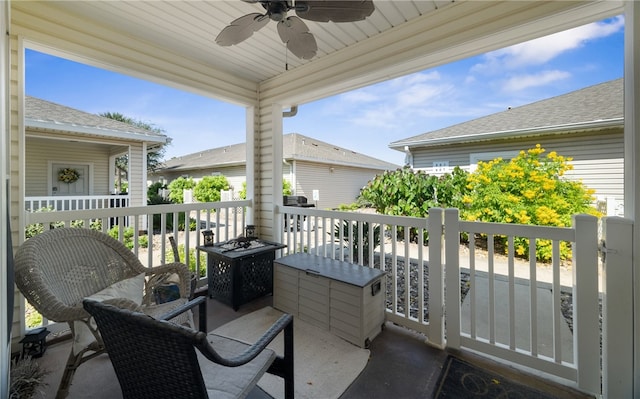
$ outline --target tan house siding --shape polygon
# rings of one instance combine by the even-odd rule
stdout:
[[[353,203],[363,187],[377,174],[382,173],[378,170],[373,170],[361,169],[345,166],[296,161],[295,166],[297,186],[296,185],[295,194],[307,197],[309,203],[313,203],[320,209],[332,209],[337,207],[342,204],[349,204]],[[319,201],[313,201],[313,191],[318,189]]]
[[[129,186],[128,191],[130,199],[130,206],[141,206],[146,205],[146,179],[143,179],[141,172],[143,163],[146,163],[146,153],[143,154],[143,145],[140,143],[135,143],[130,146],[129,153],[128,176]],[[144,184],[131,184],[131,182],[144,182]]]
[[[194,170],[190,170],[187,172],[171,172],[163,171],[153,178],[156,181],[165,181],[167,184],[176,179],[183,176],[192,177],[196,182],[207,176],[217,175],[219,174],[225,176],[236,194],[240,192],[246,179],[245,166],[243,165],[236,165],[238,166],[218,167],[210,169]]]
[[[248,145],[253,144],[260,148],[253,151],[256,155],[255,164],[255,177],[254,216],[254,224],[260,227],[260,236],[269,239],[275,239],[274,220],[273,206],[275,202],[274,194],[274,182],[272,177],[274,172],[274,141],[273,134],[281,135],[282,131],[277,131],[273,132],[274,127],[273,114],[273,105],[267,102],[262,102],[258,108],[257,112],[259,116],[257,122],[259,126],[255,132],[255,143],[248,143]],[[281,158],[276,161],[281,163]]]
[[[23,230],[24,221],[20,217],[23,206],[22,201],[24,197],[24,187],[21,181],[24,171],[24,155],[20,143],[25,143],[20,130],[21,115],[19,113],[22,108],[19,104],[22,100],[22,93],[19,87],[24,87],[24,82],[17,80],[24,75],[22,52],[18,51],[19,45],[17,36],[11,34],[10,41],[10,105],[11,109],[10,132],[10,209],[9,214],[14,216],[10,219],[12,234],[13,251],[15,255],[18,245],[22,243],[22,238],[18,233]],[[18,342],[23,333],[22,322],[24,318],[24,301],[22,296],[16,288],[14,295],[13,323],[11,327],[12,345],[12,350],[18,349]]]
[[[93,179],[92,191],[89,195],[106,195],[110,194],[108,170],[109,162],[109,155],[105,154],[104,147],[97,144],[76,142],[71,146],[67,142],[55,140],[49,140],[38,138],[29,138],[25,149],[27,162],[25,170],[26,186],[25,196],[47,196],[52,194],[46,191],[51,175],[50,166],[51,162],[74,164],[86,164],[90,166]]]
[[[414,168],[422,169],[431,174],[440,175],[433,170],[434,162],[448,161],[449,170],[458,165],[468,171],[473,154],[482,154],[515,153],[532,148],[539,143],[548,152],[555,151],[560,155],[573,158],[571,162],[574,169],[566,175],[571,178],[580,179],[588,187],[595,190],[598,197],[612,197],[621,202],[623,201],[623,165],[624,157],[623,134],[622,129],[610,129],[610,130],[576,134],[558,134],[524,138],[513,138],[504,140],[452,145],[417,149],[413,154]]]

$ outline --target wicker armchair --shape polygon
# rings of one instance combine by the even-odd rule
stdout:
[[[284,378],[285,399],[293,399],[294,393],[293,360],[293,316],[285,314],[268,329],[257,342],[252,345],[211,333],[207,334],[102,302],[84,300],[84,307],[96,320],[121,387],[124,399],[223,398],[245,398],[266,371]],[[277,356],[267,345],[284,329],[284,357]]]
[[[138,310],[154,316],[161,315],[185,304],[190,296],[190,271],[183,263],[172,263],[150,268],[144,266],[130,249],[108,235],[94,230],[79,228],[56,228],[28,239],[20,246],[15,257],[15,282],[20,291],[34,308],[47,319],[56,322],[67,322],[71,328],[73,345],[55,398],[66,398],[75,371],[83,363],[104,352],[104,345],[94,323],[82,304],[83,299],[109,291],[112,296],[119,297],[119,292],[112,287],[128,285],[141,298],[135,303]],[[179,299],[160,304],[155,301],[156,288],[166,287],[169,282],[178,287]],[[203,304],[200,308],[200,327],[206,332],[206,310]],[[193,322],[190,311],[179,315],[178,323]],[[89,342],[85,343],[81,337],[81,332],[89,336]],[[132,286],[132,280],[138,284]]]

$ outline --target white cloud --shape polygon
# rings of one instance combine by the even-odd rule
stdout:
[[[542,71],[538,73],[515,76],[510,78],[505,81],[501,89],[506,92],[515,92],[532,87],[544,86],[550,83],[569,78],[571,74],[565,71],[551,70],[546,71]]]
[[[605,22],[597,22],[522,43],[488,53],[483,56],[483,62],[472,66],[472,72],[495,73],[528,66],[542,65],[568,51],[585,46],[589,41],[605,37],[618,32],[624,28],[624,19],[620,16]]]
[[[332,109],[339,109],[349,123],[360,126],[387,128],[394,128],[401,124],[409,124],[418,116],[422,117],[426,114],[440,113],[439,108],[446,107],[444,99],[453,97],[454,86],[444,81],[439,72],[435,71],[417,73],[394,79],[390,81],[340,96],[342,100],[351,102],[356,99],[362,100],[357,107],[353,107],[354,103],[349,104],[341,103],[339,108],[334,102]]]
[[[363,103],[371,102],[379,100],[379,96],[372,92],[372,90],[366,89],[360,89],[340,95],[339,98],[342,101],[349,103]]]

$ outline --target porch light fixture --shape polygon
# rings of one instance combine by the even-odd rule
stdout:
[[[202,231],[202,233],[204,241],[204,246],[213,246],[214,244],[214,233],[209,229],[210,230],[206,230]]]
[[[256,232],[255,225],[247,225],[245,228],[245,237],[248,238],[255,238],[256,236]]]

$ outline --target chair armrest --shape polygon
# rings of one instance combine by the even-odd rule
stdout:
[[[198,318],[199,330],[205,334],[207,331],[207,322],[206,305],[207,307],[206,297],[198,297],[186,303],[159,317],[160,320],[169,320],[199,305],[199,320]]]
[[[219,355],[207,340],[207,335],[199,332],[196,338],[198,348],[206,358],[216,363],[229,367],[235,367],[243,365],[249,362],[259,355],[267,346],[280,332],[285,331],[285,342],[293,342],[293,316],[289,314],[284,314],[253,344],[240,354],[230,358],[226,358]]]

